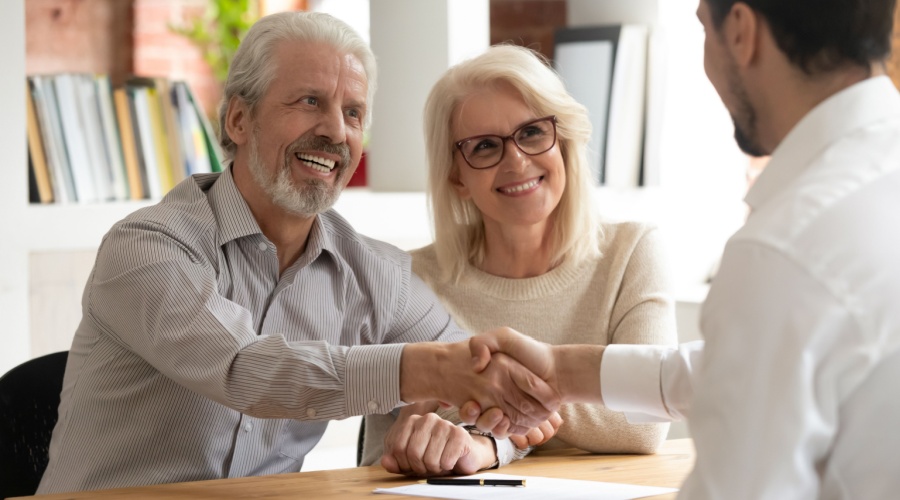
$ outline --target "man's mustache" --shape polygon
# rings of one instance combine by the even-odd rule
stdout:
[[[335,167],[335,169],[342,169],[350,165],[351,157],[349,146],[345,143],[335,144],[322,137],[314,135],[302,136],[292,143],[288,148],[288,154],[291,158],[297,153],[303,151],[318,151],[330,154],[338,155],[341,161]]]

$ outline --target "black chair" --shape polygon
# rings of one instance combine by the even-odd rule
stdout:
[[[357,449],[356,464],[358,468],[361,464],[363,454],[365,438],[365,415],[361,420],[358,436]]]
[[[12,369],[0,378],[0,498],[31,495],[35,493],[48,462],[48,451],[52,432],[58,417],[58,409],[68,351],[62,351],[30,360]]]

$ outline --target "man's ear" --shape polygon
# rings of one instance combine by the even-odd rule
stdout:
[[[250,136],[250,115],[248,107],[244,100],[237,96],[233,96],[228,103],[225,119],[225,126],[228,137],[237,145],[244,145],[248,143]]]
[[[759,14],[745,3],[739,1],[734,4],[722,25],[722,31],[727,46],[734,60],[739,67],[746,67],[755,61],[759,54],[762,20]]]

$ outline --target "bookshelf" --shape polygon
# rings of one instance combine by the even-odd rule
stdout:
[[[23,98],[25,75],[25,0],[6,0],[0,4],[0,43],[8,48],[4,60],[5,71],[0,72],[0,109],[4,110],[0,117],[0,147],[6,154],[0,186],[0,286],[0,310],[4,319],[2,345],[0,352],[0,374],[32,357],[31,348],[29,308],[29,267],[30,255],[36,252],[81,250],[95,248],[102,237],[112,224],[138,208],[148,205],[149,201],[59,205],[55,204],[39,205],[29,203],[27,169],[21,167],[27,164],[27,148],[24,134],[25,104]]]

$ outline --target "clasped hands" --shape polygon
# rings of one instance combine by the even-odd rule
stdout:
[[[419,391],[411,389],[405,395],[418,403],[405,407],[386,436],[382,464],[389,472],[420,475],[470,474],[487,467],[496,460],[496,450],[490,438],[474,435],[433,412],[438,408],[438,402],[417,400],[420,394],[441,394],[440,399],[445,407],[459,406],[461,420],[490,432],[497,438],[509,437],[513,444],[520,449],[545,443],[556,433],[562,421],[557,411],[561,401],[551,347],[507,328],[500,328],[456,344],[445,344],[428,351],[425,346],[408,345],[410,363],[400,377],[409,377],[430,360],[431,377],[422,377],[413,384],[409,378],[401,381],[401,387],[416,387]],[[439,387],[422,388],[428,379],[437,381]]]

